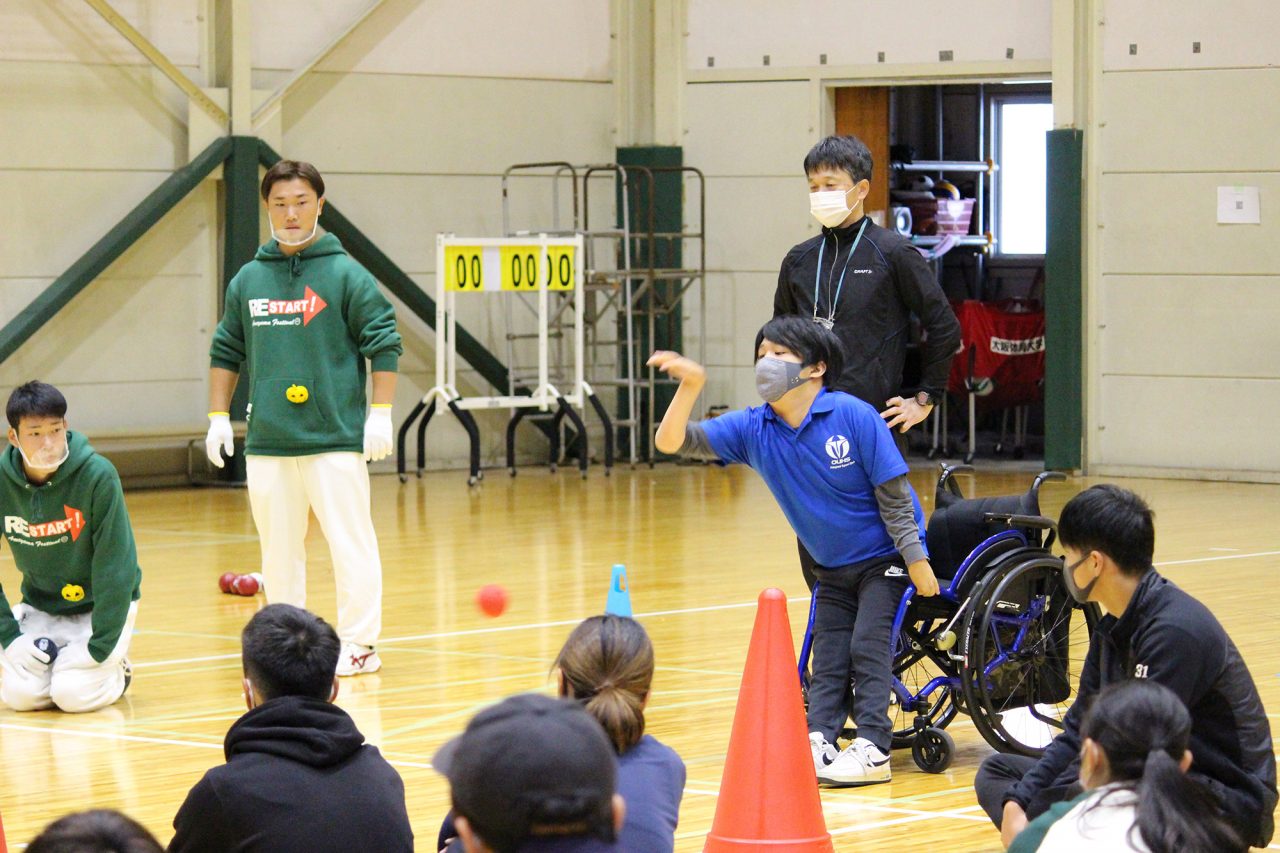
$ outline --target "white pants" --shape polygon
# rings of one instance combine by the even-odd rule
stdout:
[[[309,509],[314,510],[330,549],[337,593],[337,633],[342,641],[374,646],[381,630],[382,570],[371,514],[369,473],[360,453],[336,452],[299,457],[246,456],[246,468],[250,502],[261,545],[263,574],[267,601],[305,607],[306,591],[305,541]]]
[[[90,659],[86,645],[92,636],[91,613],[63,616],[47,614],[24,603],[14,607],[13,611],[23,633],[52,639],[59,648],[59,654],[52,666],[40,673],[32,674],[11,665],[5,656],[0,655],[0,700],[16,711],[45,710],[54,707],[66,712],[79,713],[93,711],[111,704],[120,698],[126,686],[123,665],[132,637],[138,602],[132,602],[123,630],[111,654],[102,663],[91,666],[79,665]]]

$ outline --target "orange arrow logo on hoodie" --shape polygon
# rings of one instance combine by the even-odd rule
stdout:
[[[304,327],[317,315],[327,307],[327,303],[320,297],[308,286],[304,290],[303,311],[303,323]]]
[[[64,504],[64,510],[69,527],[69,531],[73,542],[77,540],[85,525],[85,520],[81,511]]]

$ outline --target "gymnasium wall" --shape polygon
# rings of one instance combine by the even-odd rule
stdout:
[[[882,0],[852,4],[830,0],[778,3],[767,0],[690,0],[686,43],[685,162],[707,172],[709,253],[707,403],[741,406],[758,402],[751,365],[753,336],[770,315],[780,262],[791,245],[818,234],[819,227],[808,213],[807,186],[800,166],[807,149],[834,128],[833,90],[842,85],[952,81],[1026,75],[1048,76],[1051,27],[1049,0],[982,0],[961,5],[930,0],[909,5]],[[689,307],[687,330],[696,329],[697,305]]]
[[[1280,153],[1275,105],[1280,98],[1280,7],[1267,0],[1223,0],[1209,16],[1193,3],[1128,0],[1105,3],[1095,79],[1097,130],[1087,183],[1095,185],[1096,219],[1084,237],[1096,254],[1087,286],[1089,398],[1086,443],[1091,470],[1097,473],[1159,473],[1273,480],[1280,469],[1280,444],[1274,439],[1280,412],[1280,289]],[[1217,225],[1217,187],[1255,185],[1261,192],[1261,225]]]
[[[500,174],[508,164],[533,160],[608,161],[614,154],[609,4],[580,0],[544,4],[528,0],[479,0],[462,5],[434,0],[387,0],[304,78],[282,105],[280,153],[314,161],[326,175],[329,198],[419,283],[434,293],[435,233],[501,234]],[[0,322],[8,321],[188,157],[186,97],[81,0],[10,0],[0,6],[0,190],[9,212],[0,231]],[[217,316],[217,185],[209,179],[0,368],[0,385],[7,387],[35,376],[60,385],[72,400],[72,424],[106,446],[178,447],[205,431],[208,341]],[[368,0],[254,0],[253,87],[268,94],[315,57],[371,5]],[[208,5],[198,0],[113,0],[116,9],[197,83],[203,84],[200,17]],[[402,417],[432,382],[435,334],[406,311],[398,312],[407,345],[395,410]],[[549,184],[528,180],[513,188],[514,227],[550,226]],[[495,302],[474,301],[459,311],[463,323],[503,358],[501,312]],[[457,424],[444,420],[432,430],[430,465],[455,465],[466,460],[465,437]],[[504,413],[481,414],[487,456],[501,448]]]
[[[1212,17],[1190,3],[1086,1],[1102,24],[1080,97],[1093,100],[1086,170],[1087,456],[1090,470],[1271,478],[1280,467],[1280,446],[1268,439],[1280,410],[1280,342],[1272,331],[1280,317],[1280,241],[1270,201],[1280,189],[1280,156],[1275,147],[1279,10],[1267,0],[1226,0]],[[329,197],[421,284],[432,288],[436,231],[497,234],[501,229],[500,172],[509,163],[542,159],[613,160],[615,113],[609,2],[387,0],[302,81],[283,103],[278,149],[287,156],[315,160],[329,177]],[[815,234],[798,165],[809,146],[832,128],[832,90],[838,86],[1047,76],[1051,39],[1050,0],[983,0],[960,7],[934,0],[914,4],[909,16],[888,0],[851,4],[830,0],[688,0],[683,109],[684,160],[708,176],[707,403],[742,406],[755,400],[750,364],[752,335],[769,315],[779,261],[791,245]],[[0,6],[0,189],[9,210],[0,229],[0,322],[9,320],[188,156],[186,98],[80,0],[9,0]],[[66,388],[74,424],[108,446],[178,446],[204,432],[208,337],[216,318],[218,186],[208,180],[0,368],[0,386],[39,376]],[[318,54],[370,6],[369,0],[254,1],[254,87],[268,94]],[[205,82],[200,0],[115,0],[114,7],[197,82]],[[435,335],[402,310],[407,349],[396,413],[402,417],[429,384]],[[1262,225],[1216,225],[1216,188],[1240,184],[1261,187]],[[504,320],[498,302],[473,301],[462,306],[463,323],[505,359]],[[531,180],[513,186],[514,227],[547,225],[548,182]],[[462,432],[447,419],[432,430],[431,465],[458,465],[466,458]],[[504,413],[484,413],[485,456],[498,455]],[[686,302],[688,350],[696,352],[697,296]]]
[[[0,320],[8,321],[177,167],[186,163],[185,99],[83,3],[13,0],[0,6],[0,192],[8,211],[0,235]],[[94,433],[121,430],[148,432],[197,427],[203,414],[207,365],[199,347],[213,319],[215,192],[208,183],[186,199],[83,294],[0,367],[0,384],[7,388],[33,377],[60,384],[72,400],[72,426]],[[175,3],[185,14],[160,13],[160,4],[121,3],[119,7],[188,73],[196,74],[195,3]]]

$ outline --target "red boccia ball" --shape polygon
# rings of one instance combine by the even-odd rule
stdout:
[[[235,593],[244,596],[253,596],[260,590],[260,584],[257,578],[252,574],[245,574],[236,577],[232,584],[232,588]]]
[[[220,576],[218,583],[221,592],[226,593],[232,593],[232,586],[237,576],[234,572],[226,572]]]
[[[480,588],[476,596],[476,603],[479,609],[486,615],[490,617],[498,617],[505,611],[508,601],[507,591],[499,584],[488,584]]]

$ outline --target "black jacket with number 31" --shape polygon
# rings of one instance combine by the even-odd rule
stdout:
[[[1064,731],[1055,738],[1037,764],[1005,796],[1026,808],[1038,790],[1070,784],[1078,778],[1080,744],[1079,727],[1092,696],[1105,686],[1140,676],[1168,687],[1185,703],[1192,720],[1189,748],[1194,759],[1188,774],[1208,787],[1222,805],[1223,815],[1254,847],[1266,847],[1272,839],[1277,795],[1276,767],[1269,722],[1255,684],[1241,656],[1220,623],[1205,606],[1151,568],[1144,576],[1122,617],[1104,616],[1095,628],[1083,667],[1076,701],[1064,718]]]

